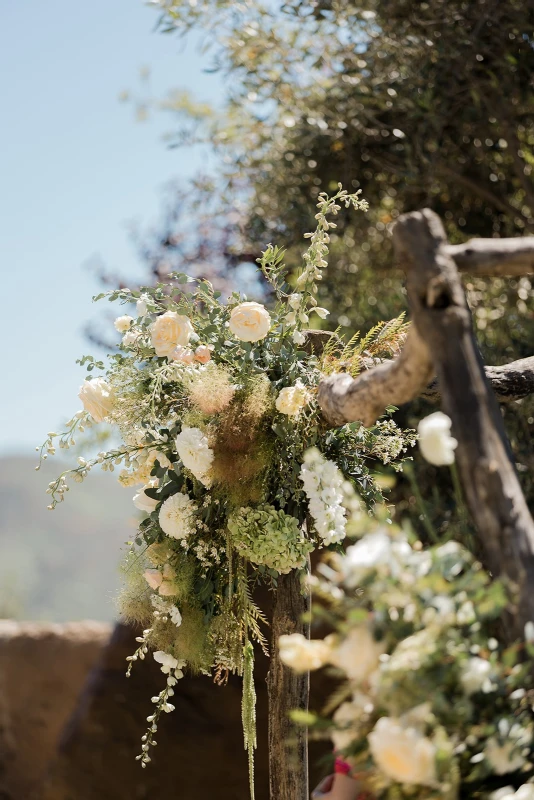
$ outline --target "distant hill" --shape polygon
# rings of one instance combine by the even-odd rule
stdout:
[[[135,490],[122,488],[114,475],[96,470],[81,484],[72,483],[64,502],[53,511],[48,511],[49,496],[45,492],[49,482],[61,472],[62,462],[53,458],[38,472],[34,471],[35,462],[31,457],[0,457],[0,617],[11,616],[23,619],[62,621],[82,619],[111,620],[115,615],[114,601],[120,582],[118,567],[127,540],[133,538],[138,514],[131,501]]]

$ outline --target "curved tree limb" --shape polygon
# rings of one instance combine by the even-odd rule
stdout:
[[[404,360],[371,360],[363,373],[354,378],[347,374],[336,374],[324,379],[319,388],[318,400],[326,421],[334,427],[358,420],[368,427],[381,416],[388,405],[401,405],[419,396],[430,402],[440,402],[441,395],[437,378],[425,383],[423,376],[428,355],[424,355],[425,361],[418,364],[407,363],[413,358],[419,360],[423,352],[422,347],[412,347],[409,336],[402,352]],[[484,368],[486,378],[499,403],[506,403],[522,399],[534,393],[534,355],[502,366],[488,366]],[[410,344],[410,352],[406,350],[406,344]],[[429,375],[434,370],[430,367]]]
[[[452,257],[459,269],[477,276],[523,276],[534,272],[534,236],[504,239],[473,239],[463,244],[455,245],[448,245],[444,248],[448,255]]]
[[[472,327],[472,322],[455,261],[446,240],[442,223],[435,213],[429,209],[401,216],[393,232],[395,248],[407,275],[407,287],[414,325],[401,354],[394,362],[376,367],[355,381],[345,376],[334,376],[323,380],[319,392],[319,401],[328,420],[337,420],[349,407],[353,411],[360,401],[357,417],[365,421],[375,414],[377,389],[387,404],[398,402],[398,381],[414,389],[432,359],[439,383],[445,412],[451,417],[453,433],[458,440],[457,463],[468,506],[479,533],[485,564],[495,576],[502,576],[517,589],[517,607],[513,603],[506,620],[508,637],[512,640],[521,635],[526,622],[534,619],[534,521],[529,512],[517,478],[499,407],[488,383]],[[399,365],[411,368],[407,382]],[[361,406],[362,399],[367,402],[373,414]],[[394,390],[388,397],[384,393],[384,387]]]
[[[324,379],[319,386],[318,401],[325,419],[333,426],[338,426],[350,421],[361,420],[366,427],[371,426],[382,413],[387,405],[402,405],[417,396],[427,385],[433,374],[433,367],[431,357],[425,342],[419,336],[416,328],[412,325],[400,354],[395,360],[387,361],[363,373],[354,380],[349,374],[335,374]]]

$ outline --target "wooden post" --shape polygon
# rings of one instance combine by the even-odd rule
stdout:
[[[530,514],[517,477],[500,410],[485,375],[484,368],[473,331],[470,311],[467,305],[456,265],[448,251],[443,225],[435,213],[426,209],[400,217],[394,231],[394,241],[397,254],[406,267],[408,292],[415,327],[431,353],[441,392],[444,410],[451,417],[453,434],[458,438],[457,463],[468,506],[480,536],[480,544],[485,564],[494,575],[506,577],[518,590],[518,607],[510,609],[507,628],[511,639],[521,636],[526,622],[534,619],[534,522]]]
[[[283,664],[279,659],[278,638],[282,634],[301,633],[309,638],[309,622],[302,622],[302,615],[310,609],[310,596],[303,593],[300,573],[293,571],[279,577],[274,603],[272,625],[272,637],[270,669],[267,679],[269,706],[269,775],[271,800],[309,800],[308,757],[307,732],[304,728],[294,725],[289,718],[289,711],[293,709],[307,710],[309,694],[309,673],[297,674]]]

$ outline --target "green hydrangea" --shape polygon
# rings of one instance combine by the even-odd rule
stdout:
[[[289,573],[292,569],[305,567],[307,555],[313,550],[313,544],[307,540],[300,527],[297,519],[270,505],[265,504],[256,508],[246,507],[233,514],[227,522],[234,546],[239,553],[253,563],[263,565],[280,573]]]

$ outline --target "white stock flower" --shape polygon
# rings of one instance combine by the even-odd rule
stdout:
[[[312,448],[304,455],[304,462],[301,468],[300,477],[309,502],[309,512],[313,519],[317,532],[326,544],[341,542],[345,537],[346,517],[343,501],[344,497],[343,492],[344,477],[333,461],[326,460],[316,448]]]
[[[190,338],[194,331],[191,323],[188,317],[172,311],[168,311],[157,318],[151,327],[151,342],[158,356],[163,357],[170,356],[177,346],[186,346]]]
[[[379,658],[385,651],[385,643],[376,641],[372,633],[366,625],[361,625],[351,629],[337,646],[333,645],[328,659],[331,664],[341,669],[353,683],[359,684],[367,680],[379,665]]]
[[[289,295],[287,299],[288,305],[294,310],[298,310],[302,302],[303,295],[300,293],[294,293]]]
[[[330,313],[327,309],[320,307],[315,307],[310,310],[312,313],[316,313],[321,319],[326,319],[326,318]]]
[[[310,640],[300,633],[294,633],[280,636],[278,641],[280,658],[282,662],[298,673],[319,669],[327,662],[329,654],[329,645],[323,640]]]
[[[308,403],[310,399],[310,395],[308,391],[300,381],[297,381],[294,387],[286,387],[281,390],[275,402],[276,408],[280,413],[290,416],[296,416]]]
[[[119,332],[124,333],[130,328],[134,318],[128,315],[124,315],[115,319],[114,324],[115,329]]]
[[[155,488],[158,486],[159,480],[151,481],[142,488],[133,498],[133,502],[136,508],[149,514],[154,511],[159,501],[149,497],[145,494],[145,490]]]
[[[113,406],[113,396],[111,388],[103,378],[99,377],[91,380],[85,380],[81,387],[78,395],[82,402],[85,409],[97,423],[101,422],[107,417]]]
[[[179,663],[178,660],[169,654],[162,651],[156,651],[153,655],[155,661],[161,664],[161,671],[166,674],[169,674],[173,670],[177,668]]]
[[[211,481],[209,475],[214,456],[213,451],[209,446],[208,440],[204,433],[198,428],[194,428],[184,427],[175,440],[176,451],[184,466],[202,483],[206,486],[209,486]]]
[[[463,669],[461,675],[460,680],[465,693],[469,696],[477,692],[491,687],[490,677],[492,670],[490,662],[485,659],[477,657],[473,657],[468,660]]]
[[[271,324],[271,318],[268,312],[263,305],[256,302],[243,302],[232,309],[229,322],[229,329],[239,340],[247,342],[256,342],[266,337],[269,331]]]
[[[159,510],[159,524],[164,533],[172,538],[179,539],[186,539],[194,528],[194,514],[197,509],[197,504],[187,495],[179,492],[166,499]]]
[[[295,330],[292,337],[293,343],[297,344],[298,345],[302,345],[304,344],[306,340],[306,336],[301,332],[297,330]]]
[[[448,416],[441,412],[436,412],[421,420],[418,425],[419,441],[419,447],[424,458],[430,463],[437,466],[453,464],[455,459],[454,451],[458,444],[457,440],[450,435],[452,422]]]
[[[391,779],[400,783],[407,784],[433,786],[436,782],[436,749],[431,740],[420,733],[417,729],[410,727],[404,727],[399,720],[387,717],[381,717],[377,722],[373,730],[368,737],[370,750],[374,760],[380,770]]]

